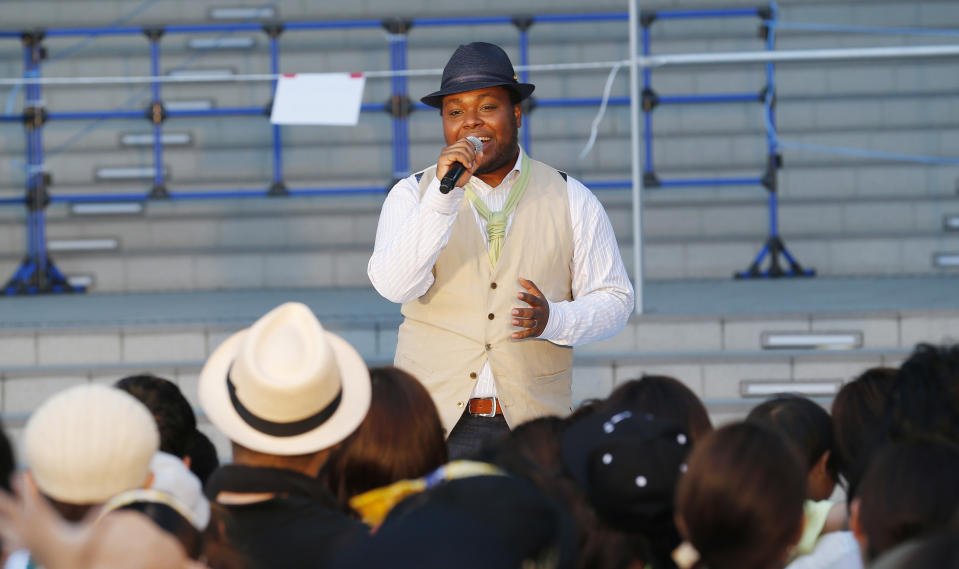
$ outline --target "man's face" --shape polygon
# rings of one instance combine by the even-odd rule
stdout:
[[[518,154],[517,132],[521,122],[520,106],[511,104],[509,91],[504,86],[493,87],[444,96],[441,112],[446,143],[451,144],[467,136],[475,136],[483,142],[483,154],[475,173],[486,181],[487,176],[497,184],[512,169]]]

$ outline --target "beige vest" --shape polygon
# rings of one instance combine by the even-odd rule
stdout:
[[[531,159],[529,185],[516,210],[495,269],[490,266],[487,241],[478,227],[469,200],[464,199],[447,244],[433,266],[434,283],[422,297],[402,304],[403,322],[399,329],[395,365],[415,375],[430,391],[448,434],[462,415],[481,369],[489,361],[505,419],[512,427],[542,415],[565,415],[571,411],[571,380],[573,349],[539,339],[512,340],[510,335],[519,329],[511,325],[511,309],[529,306],[516,297],[522,289],[517,280],[520,276],[533,281],[550,301],[572,300],[571,291],[573,240],[565,179],[553,168]],[[421,196],[435,175],[435,166],[425,170],[420,180]]]

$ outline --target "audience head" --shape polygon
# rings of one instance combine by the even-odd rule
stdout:
[[[572,569],[574,530],[568,515],[529,482],[512,476],[486,475],[453,479],[409,497],[394,508],[384,522],[371,537],[356,544],[343,554],[335,567],[381,567],[427,569],[509,567],[535,567],[547,569]]]
[[[959,567],[959,519],[950,528],[926,538],[919,539],[902,544],[880,556],[870,565],[870,569],[934,569]]]
[[[631,411],[621,411],[616,413],[604,412],[594,414],[572,424],[562,435],[562,459],[573,477],[586,492],[600,516],[615,527],[624,531],[637,533],[658,532],[663,526],[672,527],[674,494],[677,483],[686,466],[685,461],[692,444],[690,437],[678,426],[657,419],[651,414],[636,415]]]
[[[549,486],[551,482],[564,478],[569,479],[565,468],[562,463],[560,452],[560,438],[569,421],[552,415],[531,420],[512,429],[508,436],[495,439],[483,445],[478,458],[495,465],[512,474],[529,480],[540,487]]]
[[[210,507],[209,502],[204,494],[202,484],[181,459],[162,451],[156,453],[151,461],[151,471],[153,475],[153,482],[151,488],[165,493],[177,501],[188,514],[187,517],[199,532],[206,528],[210,518]]]
[[[959,511],[959,447],[946,442],[935,440],[915,440],[893,443],[883,448],[875,457],[862,480],[857,500],[852,504],[851,525],[862,548],[867,562],[897,545],[911,539],[930,535],[936,531],[944,529]]]
[[[573,410],[570,414],[566,416],[565,421],[572,422],[591,414],[600,409],[605,400],[604,399],[590,398],[580,402]]]
[[[600,518],[586,496],[586,492],[569,474],[563,463],[560,449],[562,435],[568,425],[589,415],[591,411],[575,418],[541,417],[519,425],[506,436],[485,445],[480,454],[480,459],[493,463],[507,472],[530,481],[546,495],[561,504],[573,518],[577,534],[576,566],[585,569],[617,569],[627,566],[636,556],[629,536],[613,528]],[[588,409],[594,409],[595,405],[590,405]]]
[[[656,419],[652,414],[627,411],[612,412],[604,410],[575,422],[563,433],[561,450],[564,463],[578,484],[583,488],[600,517],[614,528],[634,536],[643,536],[644,547],[636,555],[656,567],[671,566],[669,553],[681,542],[674,523],[674,500],[677,483],[686,467],[685,462],[693,441],[680,426]]]
[[[372,489],[388,485],[399,480],[423,477],[448,461],[448,455],[442,424],[434,403],[428,392],[413,376],[398,368],[388,366],[369,370],[372,395],[369,410],[360,426],[336,448],[330,452],[324,467],[322,477],[345,511],[350,511],[348,504],[350,498]]]
[[[148,374],[125,377],[115,383],[116,387],[131,394],[144,404],[154,416],[160,435],[160,451],[182,458],[187,456],[196,431],[196,420],[192,407],[176,385],[169,380]]]
[[[209,509],[207,508],[204,521],[197,519],[195,512],[167,492],[151,489],[130,490],[117,495],[106,502],[101,515],[106,516],[115,511],[131,511],[141,513],[179,542],[187,556],[193,559],[199,559],[203,549],[203,529],[209,519]],[[204,527],[198,527],[201,521]]]
[[[766,426],[778,432],[793,444],[804,460],[807,474],[807,484],[808,498],[812,500],[826,500],[831,496],[835,487],[836,475],[832,461],[833,443],[832,423],[829,414],[819,405],[807,398],[794,395],[781,395],[760,404],[748,414],[746,421]]]
[[[892,436],[897,439],[920,436],[938,438],[959,444],[959,344],[950,346],[935,346],[928,344],[919,344],[908,359],[901,365],[892,395]]]
[[[620,384],[611,394],[603,405],[606,410],[629,410],[635,413],[652,413],[657,419],[679,426],[694,442],[713,429],[708,413],[699,397],[683,383],[672,377],[649,375]]]
[[[784,566],[791,547],[800,539],[806,486],[802,462],[797,452],[781,436],[765,427],[749,423],[737,423],[720,428],[696,443],[689,458],[687,473],[680,479],[677,497],[677,521],[684,536],[700,554],[702,564],[711,569],[774,569]]]
[[[199,379],[199,398],[201,406],[213,424],[239,447],[261,455],[280,457],[320,454],[349,436],[361,423],[370,405],[370,382],[368,370],[359,354],[343,339],[325,330],[308,307],[298,303],[286,303],[274,309],[259,319],[249,328],[232,335],[215,350],[204,366]]]
[[[194,433],[193,442],[187,455],[189,458],[189,468],[204,485],[210,476],[219,466],[219,460],[216,448],[210,439],[201,431],[198,430]]]
[[[147,408],[130,394],[114,388],[100,385],[85,384],[70,388],[55,395],[46,401],[32,414],[25,427],[24,446],[26,459],[31,475],[40,491],[54,502],[66,518],[81,518],[92,505],[101,504],[118,493],[150,484],[150,461],[158,449],[159,436],[154,419]]]
[[[839,475],[845,480],[847,499],[851,502],[858,491],[858,485],[871,459],[886,440],[886,431],[888,427],[888,409],[893,388],[896,382],[897,369],[877,367],[868,369],[852,381],[842,386],[832,403],[832,419],[835,449],[834,454],[834,464]]]

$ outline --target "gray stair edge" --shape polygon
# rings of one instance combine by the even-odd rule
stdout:
[[[651,352],[638,351],[576,354],[574,358],[574,366],[592,367],[606,365],[630,365],[652,361],[660,364],[665,361],[675,361],[705,363],[741,363],[788,359],[837,361],[850,360],[855,361],[862,357],[891,356],[899,357],[910,354],[912,349],[890,347],[841,350],[734,350]],[[72,375],[88,375],[106,371],[181,370],[201,370],[205,362],[198,360],[184,361],[116,362],[0,367],[0,378],[4,379],[11,376],[22,377],[47,377],[51,374],[68,372]],[[360,354],[369,366],[391,365],[393,360],[391,356]]]

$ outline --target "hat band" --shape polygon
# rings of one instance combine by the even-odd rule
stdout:
[[[310,431],[324,423],[336,410],[341,402],[342,390],[339,390],[335,398],[325,407],[315,414],[297,421],[285,423],[275,422],[259,417],[246,408],[239,400],[236,395],[236,390],[228,372],[227,379],[227,384],[231,402],[238,415],[246,424],[262,433],[277,437],[290,437],[300,435]]]
[[[482,81],[491,82],[516,83],[515,77],[506,77],[501,75],[497,75],[481,73],[475,73],[477,74],[460,75],[450,79],[441,88],[447,88],[455,85],[473,83]]]

